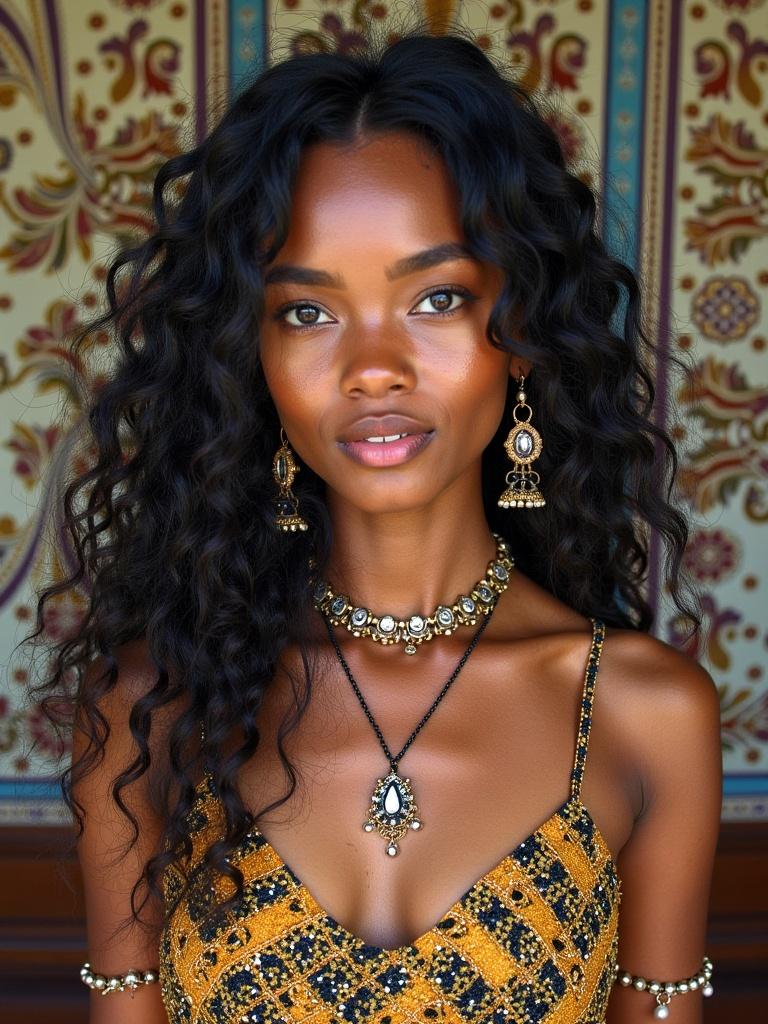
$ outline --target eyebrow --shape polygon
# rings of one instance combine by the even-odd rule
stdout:
[[[400,259],[385,269],[386,277],[391,281],[416,272],[430,268],[451,260],[468,259],[477,262],[477,258],[464,244],[453,242],[445,242]],[[325,271],[289,264],[273,266],[265,275],[264,283],[291,283],[342,289],[346,287],[343,277]]]

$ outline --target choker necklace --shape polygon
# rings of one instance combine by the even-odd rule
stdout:
[[[364,606],[356,606],[346,594],[335,594],[327,580],[318,580],[314,587],[313,597],[315,606],[332,625],[343,625],[356,637],[367,637],[384,645],[405,643],[404,651],[408,655],[415,654],[419,645],[439,635],[449,635],[459,626],[476,624],[480,616],[489,616],[500,594],[507,589],[514,561],[509,552],[509,546],[502,536],[493,533],[497,548],[496,555],[489,563],[485,575],[471,590],[469,594],[460,595],[452,605],[439,605],[431,615],[414,614],[404,621],[391,614],[377,615]]]
[[[324,616],[329,637],[338,658],[378,738],[390,766],[390,772],[376,782],[366,820],[363,824],[364,831],[371,832],[375,829],[388,841],[386,853],[393,858],[399,851],[397,842],[409,829],[420,830],[424,822],[419,818],[410,778],[401,777],[398,773],[398,763],[457,677],[471,654],[490,620],[495,601],[489,609],[458,664],[429,709],[413,731],[397,756],[393,756],[363,697],[337,642],[330,619]]]

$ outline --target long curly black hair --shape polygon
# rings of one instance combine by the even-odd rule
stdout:
[[[164,869],[186,862],[197,757],[212,775],[226,813],[226,835],[206,852],[206,864],[236,885],[225,909],[242,897],[242,874],[225,859],[254,823],[240,797],[235,776],[260,744],[256,716],[283,649],[295,644],[302,655],[302,678],[277,743],[293,792],[296,776],[281,742],[297,723],[311,695],[309,555],[323,572],[333,538],[322,481],[306,466],[295,487],[310,532],[284,536],[275,532],[272,458],[279,441],[279,423],[259,361],[259,326],[263,311],[263,266],[275,258],[287,235],[294,178],[305,146],[316,141],[343,143],[392,131],[413,133],[439,153],[458,187],[466,243],[477,256],[504,269],[504,283],[486,327],[488,341],[532,362],[526,388],[546,444],[539,465],[548,503],[543,509],[518,511],[509,538],[518,568],[571,607],[619,627],[649,631],[654,617],[645,592],[650,534],[662,541],[670,596],[695,631],[701,625],[695,598],[682,584],[681,565],[687,538],[686,520],[674,504],[675,451],[669,436],[654,423],[653,345],[634,272],[608,251],[597,230],[596,195],[567,165],[558,137],[536,100],[461,31],[437,37],[421,30],[356,53],[313,52],[292,56],[260,71],[204,142],[164,164],[154,184],[154,233],[113,260],[107,278],[108,311],[90,327],[110,331],[116,348],[107,378],[88,397],[83,423],[93,459],[65,488],[61,511],[77,569],[68,578],[39,592],[35,638],[44,633],[44,604],[71,587],[86,594],[85,612],[74,633],[50,647],[55,657],[39,691],[60,717],[61,693],[72,692],[71,724],[87,733],[87,750],[62,775],[63,794],[81,834],[84,810],[75,797],[76,784],[99,765],[110,731],[100,703],[118,684],[118,652],[130,641],[143,640],[153,663],[154,684],[135,701],[129,720],[137,755],[112,782],[112,795],[138,833],[121,793],[151,769],[149,731],[155,712],[186,696],[170,733],[165,838],[133,889],[133,920],[138,921],[149,893],[161,894]],[[517,389],[513,382],[500,428],[483,456],[483,493],[489,527],[507,535],[510,514],[495,505],[509,463],[503,448]],[[226,740],[242,734],[243,745],[225,757]]]

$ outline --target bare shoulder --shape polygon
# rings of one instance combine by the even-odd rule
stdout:
[[[710,674],[696,660],[654,636],[636,631],[608,627],[600,667],[600,701],[616,741],[633,761],[647,799],[697,773],[701,783],[718,790],[721,780],[720,713],[718,690]]]
[[[701,664],[675,647],[649,634],[633,630],[608,627],[601,657],[603,675],[610,677],[612,689],[617,690],[623,702],[631,705],[630,711],[639,713],[646,711],[657,717],[676,717],[701,716],[705,719],[718,710],[718,693],[712,677]]]
[[[120,704],[133,704],[145,696],[155,687],[158,677],[158,667],[151,654],[148,642],[145,638],[138,638],[113,648],[110,659],[101,654],[89,664],[86,674],[85,683],[97,692],[101,690],[100,681],[106,682],[110,668],[113,662],[117,672],[115,683],[108,690],[109,698]]]
[[[160,680],[159,666],[152,655],[147,639],[138,638],[114,648],[110,658],[100,655],[89,664],[85,674],[84,685],[90,698],[95,700],[102,711],[120,714],[126,714],[156,690]],[[157,721],[175,718],[188,699],[179,683],[178,672],[172,667],[167,667],[167,681],[161,684],[164,691],[173,698],[157,708]],[[111,684],[109,675],[114,663],[115,681]]]
[[[141,800],[148,799],[154,783],[169,776],[169,743],[172,727],[189,702],[189,696],[177,683],[177,676],[170,670],[163,694],[158,690],[159,668],[151,654],[147,641],[140,638],[116,647],[109,658],[99,654],[86,668],[81,688],[81,699],[76,726],[73,732],[72,762],[76,765],[83,758],[77,775],[81,776],[91,766],[111,770],[114,776],[138,762],[140,747],[135,738],[138,730],[145,736],[147,759],[142,774],[132,787],[135,795],[142,794]],[[102,746],[104,756],[94,760],[86,755],[95,745]],[[151,719],[151,728],[147,729],[146,721]]]

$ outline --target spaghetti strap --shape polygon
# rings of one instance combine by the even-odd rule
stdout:
[[[592,710],[595,685],[603,643],[605,638],[605,624],[601,619],[591,618],[593,629],[592,643],[586,668],[581,704],[575,756],[571,777],[571,799],[580,799],[581,785],[585,766],[592,718]]]

